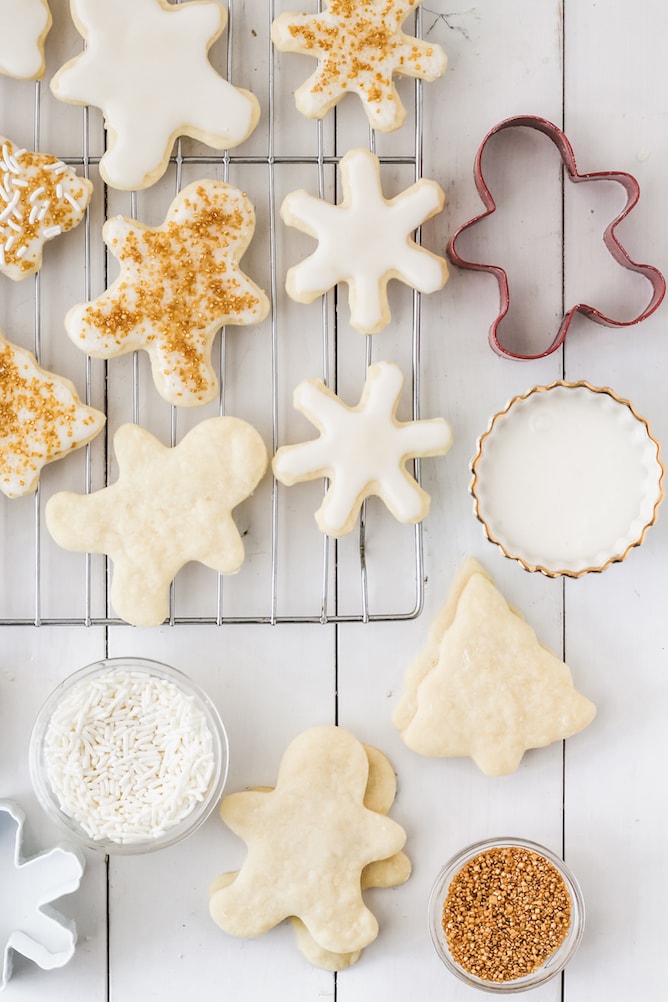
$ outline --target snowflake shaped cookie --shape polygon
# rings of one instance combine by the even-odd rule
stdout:
[[[198,561],[222,574],[236,574],[244,560],[244,546],[232,517],[232,510],[252,493],[265,472],[268,460],[266,448],[259,434],[252,426],[237,418],[224,416],[201,421],[173,449],[165,446],[145,429],[131,423],[120,427],[114,437],[114,448],[120,472],[116,483],[86,496],[63,491],[52,496],[46,506],[46,524],[53,538],[63,548],[75,551],[108,554],[114,565],[110,600],[119,616],[132,625],[157,626],[165,620],[169,605],[169,585],[180,568],[190,561]]]
[[[78,177],[73,169],[55,157],[16,148],[9,139],[0,136],[0,271],[13,280],[21,280],[35,273],[41,267],[43,245],[57,236],[77,226],[83,218],[93,191],[92,183],[88,179]]]
[[[407,116],[393,80],[394,74],[433,81],[445,72],[447,64],[445,53],[439,46],[405,34],[400,28],[408,16],[423,0],[328,0],[325,11],[315,14],[283,13],[272,24],[272,39],[278,50],[301,53],[318,59],[317,69],[295,93],[296,107],[308,118],[322,118],[348,92],[356,93],[362,101],[371,127],[386,132],[399,128]]]
[[[14,952],[21,954],[46,970],[62,967],[72,958],[76,942],[76,931],[74,925],[49,906],[51,902],[78,889],[84,869],[84,859],[79,853],[59,847],[29,859],[24,859],[22,853],[23,830],[25,821],[24,811],[14,801],[0,800],[0,842],[3,852],[0,867],[3,896],[3,962],[0,977],[0,990],[5,988],[11,976]]]
[[[52,23],[51,13],[46,0],[0,0],[0,73],[20,79],[33,80],[43,77],[45,67],[44,54],[44,42]]]
[[[322,532],[335,538],[352,531],[364,498],[378,495],[401,523],[414,523],[422,520],[429,512],[430,498],[404,466],[409,458],[440,455],[447,452],[452,442],[451,428],[443,418],[399,423],[395,416],[404,380],[401,370],[395,363],[379,362],[369,367],[361,399],[355,407],[346,406],[320,379],[305,380],[295,388],[293,405],[321,431],[320,437],[312,441],[279,448],[273,460],[273,471],[279,482],[289,485],[326,476],[332,482],[314,518]]]
[[[509,606],[485,570],[472,557],[462,563],[447,600],[431,628],[427,645],[407,671],[403,692],[392,718],[407,746],[422,755],[437,757],[470,756],[485,774],[497,776],[514,772],[526,751],[568,738],[589,725],[595,714],[595,706],[576,690],[568,667],[539,641],[535,633],[519,612]]]
[[[284,221],[318,240],[318,247],[311,256],[287,272],[286,289],[291,298],[299,302],[309,303],[339,282],[348,283],[352,326],[364,334],[373,334],[384,328],[391,319],[386,287],[390,279],[397,279],[425,294],[434,292],[443,287],[448,277],[447,265],[444,259],[417,245],[411,236],[418,226],[442,210],[445,196],[436,181],[422,179],[389,201],[383,197],[378,158],[367,150],[355,149],[345,155],[339,164],[344,200],[335,206],[302,190],[289,194],[282,203],[281,214]]]
[[[274,790],[249,790],[224,797],[220,815],[228,826],[247,843],[248,853],[240,871],[229,884],[226,877],[217,883],[210,898],[210,915],[223,930],[236,936],[256,936],[270,929],[291,915],[301,920],[317,948],[332,954],[349,954],[362,949],[378,936],[378,922],[362,898],[362,871],[376,861],[387,861],[399,853],[405,843],[406,833],[394,820],[364,804],[370,765],[364,746],[353,735],[339,727],[325,726],[308,729],[292,741],[283,756]]]
[[[9,342],[0,331],[0,490],[11,498],[24,496],[36,491],[42,467],[65,456],[94,438],[106,423],[104,414],[82,403],[70,380],[39,367],[33,354]]]
[[[50,82],[54,96],[68,103],[93,105],[103,110],[109,145],[100,162],[100,175],[111,187],[128,190],[145,188],[156,182],[166,169],[174,142],[179,135],[190,136],[220,151],[239,145],[254,129],[259,117],[259,104],[252,93],[234,87],[215,71],[208,58],[208,50],[227,24],[227,11],[214,0],[175,5],[163,0],[116,0],[112,3],[101,3],[96,0],[70,0],[73,20],[87,43],[85,51],[64,65]]]
[[[157,390],[171,404],[189,406],[207,403],[217,394],[217,378],[210,361],[212,343],[218,330],[225,324],[248,325],[262,321],[270,308],[266,295],[240,269],[240,261],[254,233],[255,219],[253,207],[244,193],[221,181],[203,179],[188,186],[176,196],[162,225],[154,229],[118,215],[104,224],[103,239],[121,265],[120,275],[98,299],[73,307],[65,317],[65,327],[74,344],[94,357],[109,358],[142,349],[148,353]]]

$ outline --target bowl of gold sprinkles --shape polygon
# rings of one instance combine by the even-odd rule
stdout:
[[[74,672],[54,690],[43,705],[34,724],[30,746],[30,773],[37,797],[48,814],[82,844],[112,854],[127,854],[151,851],[177,843],[194,832],[210,814],[222,795],[227,775],[229,754],[226,731],[216,708],[206,694],[183,672],[155,661],[136,658],[105,659]]]
[[[496,838],[475,843],[456,854],[441,870],[433,886],[429,903],[429,918],[431,937],[438,955],[449,971],[467,984],[492,993],[515,993],[538,987],[560,973],[576,951],[583,934],[585,914],[583,897],[576,879],[563,861],[550,850],[534,842],[517,838]]]

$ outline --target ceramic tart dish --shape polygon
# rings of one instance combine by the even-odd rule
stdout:
[[[479,438],[477,452],[471,464],[474,510],[490,541],[498,545],[507,557],[517,560],[526,570],[539,571],[551,577],[564,576],[577,577],[607,568],[611,563],[624,560],[630,550],[643,542],[647,529],[654,523],[664,494],[660,447],[646,420],[638,415],[631,403],[607,388],[594,387],[588,383],[559,381],[513,398],[502,411],[493,416],[485,433]]]

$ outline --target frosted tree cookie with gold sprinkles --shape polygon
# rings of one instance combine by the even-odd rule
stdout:
[[[405,121],[406,113],[393,80],[394,74],[432,81],[444,74],[448,60],[441,47],[405,34],[402,30],[403,21],[421,4],[423,0],[328,0],[324,11],[313,14],[284,13],[275,19],[272,26],[272,41],[278,50],[312,56],[318,60],[316,71],[295,91],[296,107],[308,118],[321,119],[348,92],[356,93],[361,100],[371,127],[386,133],[398,129]]]
[[[21,280],[35,273],[42,266],[43,244],[78,225],[83,218],[94,188],[89,180],[79,177],[74,170],[56,157],[18,148],[8,139],[0,135],[0,271],[13,280]]]
[[[35,492],[41,471],[46,464],[61,458],[93,439],[104,426],[105,414],[81,403],[73,384],[67,379],[41,368],[32,353],[9,342],[0,331],[0,490],[11,499]]]
[[[221,151],[239,145],[254,129],[259,118],[259,103],[252,93],[235,87],[216,72],[208,57],[208,51],[227,25],[227,11],[215,0],[202,0],[176,5],[163,0],[116,0],[112,3],[92,3],[88,0],[69,0],[75,26],[87,43],[85,50],[63,66],[52,79],[51,88],[56,98],[71,104],[92,105],[103,110],[108,146],[99,163],[102,179],[112,187],[124,190],[143,189],[155,183],[165,172],[175,140],[180,136],[189,136]]]
[[[154,229],[122,216],[110,218],[103,227],[103,239],[120,264],[120,275],[97,300],[75,306],[66,314],[65,327],[75,345],[94,357],[109,358],[142,349],[149,354],[156,387],[163,398],[173,405],[190,406],[205,404],[214,398],[218,384],[210,359],[212,343],[217,331],[226,324],[249,325],[261,322],[270,310],[265,293],[241,271],[239,262],[252,238],[255,224],[254,207],[243,192],[223,182],[209,179],[192,183],[176,196],[162,225]]]
[[[22,80],[34,80],[43,77],[45,68],[44,49],[45,40],[53,22],[47,0],[0,0],[0,73]]]
[[[318,239],[318,247],[308,258],[289,269],[286,278],[286,290],[292,299],[298,302],[310,303],[341,281],[349,286],[350,324],[363,334],[375,334],[382,330],[391,319],[387,290],[388,281],[395,279],[423,293],[432,293],[442,288],[448,278],[447,264],[443,258],[418,245],[411,236],[417,227],[442,210],[445,200],[443,191],[436,182],[423,178],[390,200],[383,197],[378,158],[366,149],[355,149],[347,152],[339,164],[344,199],[335,206],[302,190],[288,194],[281,205],[281,216],[285,223]]]
[[[197,561],[222,574],[235,574],[241,567],[245,556],[243,543],[232,516],[232,510],[253,493],[268,464],[267,450],[259,433],[248,423],[232,416],[219,416],[200,422],[172,449],[137,424],[123,424],[114,435],[114,447],[119,469],[118,480],[101,490],[83,495],[63,491],[52,496],[46,506],[46,525],[54,540],[66,550],[108,554],[113,564],[111,603],[120,617],[134,626],[159,626],[168,614],[170,582],[188,561]]]

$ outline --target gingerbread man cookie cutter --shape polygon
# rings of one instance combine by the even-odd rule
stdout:
[[[449,241],[447,250],[450,260],[459,267],[492,273],[498,282],[500,301],[499,310],[490,328],[489,343],[496,353],[507,358],[523,360],[542,358],[554,352],[563,344],[575,314],[584,315],[599,325],[615,328],[624,328],[637,324],[651,315],[663,300],[666,290],[666,282],[661,272],[652,265],[638,263],[632,259],[616,235],[617,228],[637,204],[640,196],[640,185],[631,174],[619,171],[579,172],[571,143],[560,127],[543,118],[526,114],[502,120],[487,133],[477,151],[473,169],[475,185],[485,207],[483,212],[459,226]],[[596,180],[611,180],[621,185],[626,193],[626,202],[621,212],[614,217],[605,230],[602,239],[610,255],[624,269],[640,274],[650,283],[651,298],[642,312],[627,320],[620,320],[587,303],[581,302],[569,308],[563,315],[555,337],[547,348],[535,354],[526,354],[514,352],[505,347],[500,338],[500,329],[510,307],[510,290],[507,272],[500,265],[469,261],[459,253],[457,246],[460,236],[477,223],[493,214],[498,206],[485,180],[482,168],[482,161],[488,142],[500,132],[517,127],[533,128],[548,137],[558,150],[567,178],[574,183]]]

